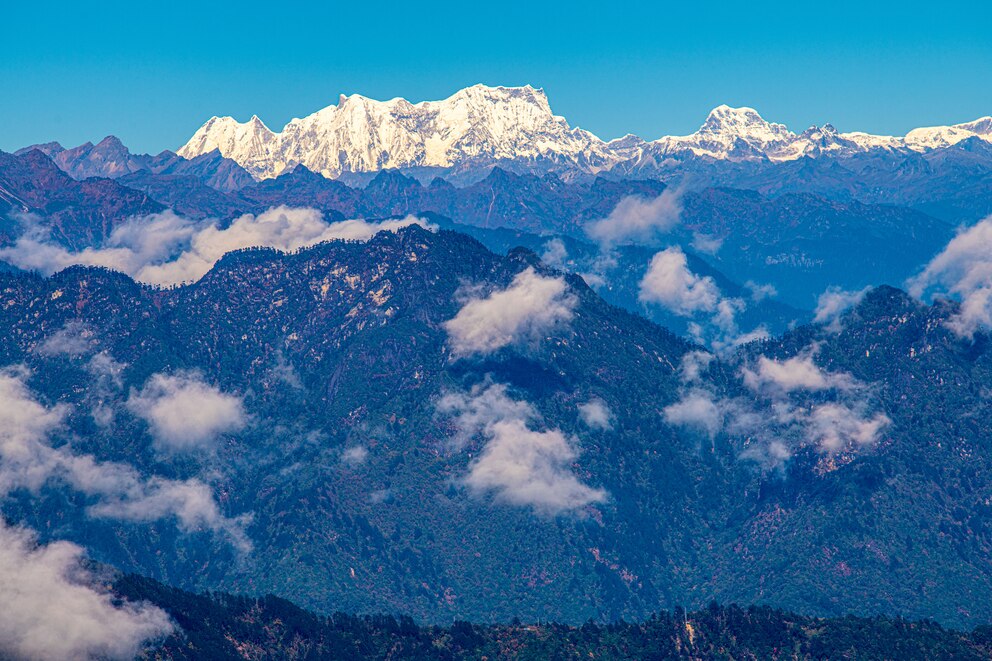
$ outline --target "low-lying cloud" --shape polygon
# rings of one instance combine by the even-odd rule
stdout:
[[[585,229],[588,236],[598,243],[604,249],[609,249],[616,245],[627,244],[653,245],[661,235],[669,232],[679,224],[682,208],[680,191],[669,188],[653,199],[636,196],[624,197],[614,208],[607,217],[588,224]]]
[[[606,431],[612,429],[613,414],[608,405],[601,398],[595,397],[578,406],[578,411],[583,422],[592,429]]]
[[[421,219],[413,217],[376,223],[356,219],[330,223],[316,209],[279,206],[257,215],[246,214],[236,219],[226,228],[221,228],[215,220],[193,221],[169,211],[132,219],[115,228],[102,247],[89,247],[77,252],[70,251],[35,230],[28,231],[11,246],[0,248],[0,258],[26,270],[38,271],[47,275],[73,265],[102,266],[126,273],[137,281],[158,286],[169,286],[200,280],[225,253],[249,247],[268,247],[283,251],[294,251],[334,239],[366,241],[380,231],[394,231],[413,224],[434,228]]]
[[[712,440],[723,429],[725,413],[723,409],[723,405],[712,392],[702,388],[694,388],[683,394],[679,400],[663,409],[663,417],[670,425],[694,428],[702,432]]]
[[[64,355],[74,357],[85,355],[91,350],[91,340],[94,334],[86,325],[79,322],[70,322],[65,326],[48,337],[35,349],[39,355],[48,357]]]
[[[865,288],[857,291],[841,289],[837,287],[830,287],[819,296],[814,315],[814,323],[825,325],[831,332],[839,332],[841,328],[840,319],[846,311],[860,303],[870,288]]]
[[[689,325],[689,331],[695,340],[718,351],[726,351],[747,342],[767,337],[767,332],[762,326],[747,333],[740,333],[736,316],[748,306],[742,298],[725,297],[713,278],[696,274],[688,266],[687,257],[680,247],[673,246],[659,252],[654,255],[640,283],[638,297],[642,303],[658,305],[679,316],[694,319]]]
[[[852,442],[858,447],[873,444],[882,429],[890,423],[889,418],[882,413],[877,413],[871,417],[866,417],[862,404],[827,403],[814,407],[809,417],[806,432],[809,441],[831,453],[839,451]]]
[[[772,359],[760,355],[755,366],[742,368],[743,383],[752,390],[769,396],[801,390],[812,391],[819,391],[831,389],[850,390],[857,384],[850,375],[842,373],[828,373],[817,366],[813,359],[813,351],[783,360]]]
[[[663,416],[669,424],[694,430],[712,440],[723,433],[747,440],[740,456],[756,461],[769,468],[779,466],[791,457],[797,448],[812,447],[822,454],[831,456],[844,451],[854,452],[874,444],[891,421],[883,412],[870,412],[871,387],[846,373],[825,371],[814,362],[815,346],[796,356],[781,361],[762,356],[739,370],[740,382],[753,393],[752,397],[719,395],[717,387],[704,381],[700,374],[709,361],[700,359],[708,354],[689,354],[683,362],[683,388],[680,399],[663,409]]]
[[[364,446],[360,445],[356,445],[347,448],[342,451],[341,459],[343,463],[349,466],[354,467],[360,466],[366,462],[369,454],[368,449]]]
[[[606,491],[584,485],[569,469],[578,456],[577,439],[568,437],[557,429],[538,431],[530,428],[540,421],[540,416],[530,403],[509,398],[505,384],[484,384],[474,388],[468,393],[458,392],[444,394],[437,403],[437,410],[443,414],[453,416],[457,429],[456,440],[461,444],[477,434],[485,438],[485,444],[478,456],[471,462],[463,483],[474,493],[494,493],[496,498],[515,505],[532,507],[536,512],[552,515],[574,510],[607,499]]]
[[[686,256],[680,247],[670,247],[654,255],[640,284],[639,299],[644,302],[659,304],[677,315],[690,316],[698,312],[714,312],[722,298],[719,288],[711,277],[697,275],[688,268]]]
[[[222,514],[209,486],[199,479],[175,480],[158,477],[144,478],[130,465],[114,462],[101,462],[91,455],[75,454],[68,445],[53,447],[48,438],[63,426],[69,408],[62,405],[48,408],[39,403],[27,386],[28,371],[22,368],[0,369],[0,499],[18,488],[36,492],[49,483],[64,484],[97,500],[87,510],[92,517],[145,522],[173,516],[180,530],[191,532],[204,529],[224,534],[238,550],[247,551],[252,545],[243,531],[247,517],[229,518]]]
[[[134,414],[147,422],[154,438],[157,449],[168,452],[186,452],[211,448],[219,435],[238,431],[246,425],[247,415],[240,397],[222,392],[216,387],[205,382],[199,374],[191,372],[181,372],[173,375],[154,374],[147,381],[141,391],[133,392],[127,402],[128,409]]]
[[[83,549],[69,542],[57,541],[40,547],[31,531],[9,525],[0,517],[0,587],[3,603],[0,613],[0,657],[39,660],[133,659],[147,642],[162,638],[174,629],[165,611],[146,603],[119,602],[106,590],[98,586],[97,579],[82,565]]]
[[[961,300],[960,311],[948,320],[947,326],[960,337],[972,339],[977,331],[992,329],[992,225],[992,215],[971,227],[959,232],[938,255],[933,258],[920,274],[907,281],[910,293],[919,298],[928,293],[953,295]]]
[[[563,278],[542,276],[530,267],[515,276],[508,288],[483,296],[475,296],[468,299],[453,319],[445,323],[453,356],[460,357],[490,354],[512,344],[532,344],[537,342],[558,325],[572,319],[578,301]]]

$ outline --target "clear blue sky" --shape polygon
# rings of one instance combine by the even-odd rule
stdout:
[[[649,138],[694,131],[710,108],[721,103],[755,106],[765,117],[798,129],[830,121],[840,129],[900,134],[917,125],[956,123],[992,113],[992,2],[954,3],[824,2],[817,6],[802,2],[665,3],[641,2],[414,2],[234,3],[186,2],[47,2],[38,0],[7,3],[0,46],[0,149],[9,150],[35,142],[57,140],[69,146],[115,133],[135,150],[152,152],[180,146],[209,116],[229,114],[243,120],[257,113],[272,129],[336,101],[339,93],[359,93],[376,98],[439,99],[473,83],[544,86],[555,112],[607,139],[631,132]]]

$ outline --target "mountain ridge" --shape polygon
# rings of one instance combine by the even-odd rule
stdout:
[[[43,538],[85,536],[94,559],[175,582],[182,588],[276,593],[312,608],[368,612],[401,609],[420,619],[566,619],[638,617],[675,604],[772,602],[813,614],[894,613],[971,625],[988,619],[992,574],[987,554],[992,527],[988,504],[988,400],[974,384],[986,383],[991,366],[988,343],[965,344],[943,324],[953,306],[922,306],[895,289],[878,288],[842,319],[840,334],[823,326],[802,326],[780,338],[747,345],[729,362],[713,357],[690,378],[685,357],[699,356],[697,347],[648,321],[607,305],[578,278],[541,266],[529,250],[497,256],[466,235],[411,226],[361,243],[333,241],[292,253],[253,249],[230,253],[195,284],[158,291],[102,269],[75,267],[50,277],[0,275],[5,301],[0,357],[32,369],[31,387],[48,401],[75,405],[82,432],[74,445],[103,459],[195,476],[198,462],[162,459],[148,449],[148,433],[126,403],[154,374],[199,373],[224,392],[239,393],[258,424],[227,435],[204,466],[225,468],[212,478],[232,516],[254,512],[247,532],[256,545],[251,562],[240,566],[217,554],[222,540],[173,533],[163,543],[134,527],[95,524],[57,499],[29,500],[8,515],[38,529]],[[456,445],[458,425],[439,410],[439,397],[480,392],[488,384],[501,384],[490,396],[533,413],[549,431],[529,430],[543,439],[558,429],[584,450],[567,464],[578,479],[610,494],[572,516],[549,517],[469,490],[462,479],[487,441],[476,436]],[[876,402],[888,425],[876,441],[827,453],[792,431],[790,463],[766,470],[751,456],[770,436],[727,428],[708,436],[678,427],[665,412],[689,397],[710,396],[715,406],[744,407],[743,422],[769,415],[742,377],[763,360],[809,368],[838,385],[838,392],[793,393],[802,405],[833,413]],[[475,359],[455,359],[448,349],[450,322],[460,311],[459,291],[504,292],[522,277],[560,278],[575,306],[569,323],[541,333],[539,344],[521,343]],[[120,386],[103,394],[119,416],[114,428],[95,434],[89,421],[87,358],[100,351],[123,365]],[[82,354],[41,351],[60,331],[87,328]],[[592,427],[577,412],[595,397],[609,409],[609,424]],[[809,415],[789,403],[784,421]],[[964,610],[956,597],[966,592],[977,596]],[[792,401],[763,389],[776,407]],[[210,566],[207,574],[188,571],[191,562]]]
[[[956,144],[973,136],[992,143],[992,116],[954,125],[916,128],[902,138],[857,132],[839,133],[829,124],[796,134],[783,125],[765,121],[753,108],[722,105],[712,110],[698,131],[686,136],[667,136],[651,141],[630,135],[607,142],[554,114],[544,90],[531,87],[491,87],[477,85],[460,90],[444,100],[414,103],[398,98],[380,102],[360,95],[341,96],[337,105],[330,105],[303,118],[290,120],[280,131],[271,130],[256,116],[242,123],[229,116],[210,118],[177,153],[189,159],[216,149],[260,179],[274,177],[300,164],[327,177],[392,168],[424,167],[446,169],[495,164],[503,160],[543,162],[549,170],[593,175],[649,155],[656,157],[687,155],[723,160],[756,160],[787,161],[824,154],[853,154],[876,151],[926,152]]]

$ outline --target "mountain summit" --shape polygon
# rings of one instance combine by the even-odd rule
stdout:
[[[594,171],[615,162],[602,141],[585,131],[571,128],[564,118],[553,115],[544,91],[529,86],[514,88],[477,85],[461,90],[446,100],[413,104],[401,98],[381,102],[358,95],[342,96],[336,106],[330,106],[301,119],[294,119],[279,132],[272,132],[256,117],[243,124],[230,117],[212,118],[177,153],[189,159],[217,148],[225,156],[233,159],[258,178],[272,178],[300,164],[329,178],[348,172],[370,172],[384,169],[420,167],[444,169],[467,164],[489,165],[502,161],[546,161]]]
[[[554,115],[544,90],[531,87],[492,87],[477,85],[463,89],[444,100],[413,103],[399,97],[381,102],[359,95],[341,96],[338,103],[288,123],[281,131],[272,131],[256,115],[243,124],[231,117],[211,117],[177,153],[188,160],[215,150],[238,163],[259,180],[275,177],[301,164],[329,179],[352,173],[369,173],[385,169],[422,170],[450,175],[502,165],[521,171],[558,173],[567,177],[594,175],[620,165],[628,167],[646,159],[661,161],[669,157],[747,160],[788,161],[825,154],[850,155],[877,150],[923,152],[950,146],[974,136],[992,143],[992,117],[953,126],[916,129],[903,138],[858,133],[839,133],[829,124],[797,134],[781,124],[766,121],[753,108],[721,105],[712,110],[698,131],[688,136],[666,136],[652,142],[631,136],[609,142],[581,129],[571,127],[564,117]]]

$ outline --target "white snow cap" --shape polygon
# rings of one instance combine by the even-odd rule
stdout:
[[[688,136],[667,136],[650,143],[630,135],[607,143],[587,131],[571,127],[563,117],[554,115],[544,90],[532,87],[491,87],[480,84],[465,88],[443,100],[412,103],[400,97],[381,102],[356,94],[340,96],[338,102],[300,119],[293,119],[281,131],[273,132],[256,115],[243,124],[230,117],[211,117],[177,153],[188,159],[216,150],[237,162],[258,179],[276,177],[300,164],[331,179],[345,172],[371,172],[389,168],[487,166],[506,160],[543,161],[592,175],[622,162],[651,154],[662,157],[675,153],[687,153],[718,159],[743,160],[753,159],[788,160],[825,153],[855,153],[874,149],[926,151],[948,146],[974,136],[992,142],[992,116],[953,126],[915,129],[904,138],[857,133],[838,133],[832,126],[814,127],[797,135],[781,124],[765,121],[754,108],[720,105],[712,110],[698,131]]]

